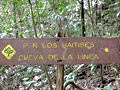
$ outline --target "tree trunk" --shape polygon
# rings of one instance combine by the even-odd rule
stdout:
[[[82,33],[82,37],[83,37],[87,36],[85,34],[86,29],[85,31],[85,25],[84,12],[84,2],[85,1],[81,0],[80,5],[81,3],[81,25]]]

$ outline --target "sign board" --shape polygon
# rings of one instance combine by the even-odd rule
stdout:
[[[89,38],[51,38],[33,39],[0,39],[0,64],[11,65],[21,64],[26,65],[30,65],[51,64],[79,64],[83,63],[87,64],[94,63],[98,64],[103,63],[120,63],[120,43],[118,38],[91,38],[87,37]]]

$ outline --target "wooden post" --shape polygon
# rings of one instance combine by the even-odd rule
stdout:
[[[64,83],[64,65],[57,65],[57,69],[56,74],[57,72],[56,77],[56,90],[63,90],[64,86],[63,87]],[[58,33],[58,37],[65,37],[65,36],[64,32],[59,31]]]
[[[56,90],[63,90],[64,78],[64,65],[57,65],[57,78],[56,76],[57,80],[56,85]]]

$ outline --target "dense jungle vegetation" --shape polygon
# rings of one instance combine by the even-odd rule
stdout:
[[[17,38],[36,38],[57,37],[60,32],[64,33],[64,37],[103,37],[107,38],[116,37],[120,37],[120,0],[0,0],[0,39]],[[64,84],[64,90],[120,90],[120,64],[108,64],[104,65],[102,64],[98,65],[94,64],[79,64],[77,65],[64,65],[64,79],[63,86]],[[0,90],[63,90],[63,87],[56,89],[57,76],[56,75],[57,65],[48,65],[32,66],[16,65],[12,66],[4,65],[0,65]]]

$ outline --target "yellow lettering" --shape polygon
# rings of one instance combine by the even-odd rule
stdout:
[[[90,58],[89,54],[82,54],[82,59],[89,59]]]
[[[28,47],[28,43],[23,43],[23,48],[24,48]]]
[[[28,54],[24,55],[23,56],[24,60],[28,60],[29,58]]]
[[[89,54],[82,54],[82,59],[91,60],[95,60],[99,59],[99,56],[96,54],[91,54],[93,53]],[[77,57],[80,58],[80,56]]]
[[[62,60],[65,60],[65,56],[63,54],[61,57]]]
[[[72,43],[69,42],[68,45],[68,47],[73,47]]]
[[[81,55],[77,54],[79,55],[77,55],[79,60],[80,59],[82,58]]]
[[[57,48],[57,43],[53,43],[53,48]]]
[[[61,57],[62,60],[73,60],[73,56],[70,54],[65,56],[64,53]]]
[[[43,55],[39,54],[41,55],[37,54],[37,55],[28,54],[23,54],[19,55],[18,61],[19,60],[43,60],[43,58],[44,60]]]
[[[28,55],[28,60],[32,60],[33,59],[33,55]]]
[[[74,42],[74,45],[75,47],[79,47],[79,43],[78,42]]]
[[[23,60],[23,55],[19,55],[19,56],[18,60],[21,61],[19,60]]]
[[[94,56],[94,59],[99,59],[99,57],[96,53]]]
[[[43,42],[42,44],[42,48],[45,48],[45,46]]]
[[[90,43],[89,42],[85,42],[85,46],[87,49],[90,45]]]
[[[47,48],[52,48],[53,46],[53,44],[52,43],[48,43],[47,46]]]
[[[92,47],[96,46],[95,45],[94,42],[91,42],[90,45]]]
[[[94,47],[94,43],[92,42],[62,42],[62,47],[65,48],[85,48],[92,49],[90,48]]]
[[[80,42],[82,43],[79,43],[79,47],[83,48],[84,46],[84,42]]]
[[[62,43],[62,47],[65,48],[66,48],[64,43]]]
[[[94,43],[92,42],[85,42],[85,47],[89,49],[92,49],[90,48],[94,47]]]
[[[49,60],[58,60],[58,54],[49,54],[48,57]]]
[[[38,46],[38,43],[33,43],[32,46],[32,48],[36,48],[37,50]]]
[[[44,60],[43,55],[39,55],[38,59],[41,60],[43,60],[43,58]]]
[[[42,44],[42,48],[57,48],[57,43],[45,43],[47,44],[43,43]]]
[[[71,54],[68,55],[68,60],[72,59],[70,60],[74,59],[73,58]]]

